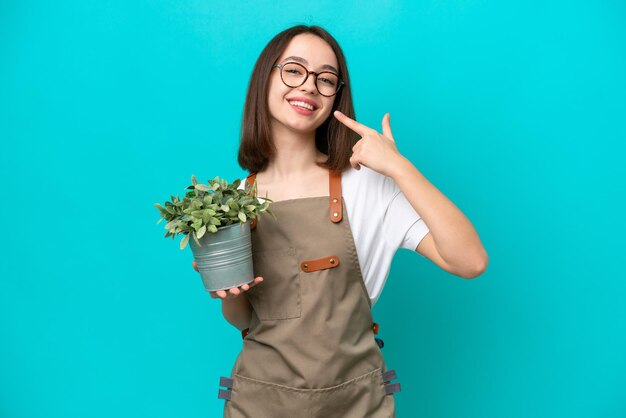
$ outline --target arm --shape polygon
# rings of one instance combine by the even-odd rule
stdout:
[[[247,295],[243,294],[233,298],[222,298],[222,313],[225,319],[232,325],[238,329],[242,330],[249,327],[250,324],[252,308],[248,300]]]
[[[421,174],[417,168],[406,158],[399,156],[390,175],[396,183],[409,202],[420,215],[430,230],[417,247],[416,251],[429,259],[441,268],[451,273],[464,278],[475,278],[484,272],[488,263],[488,256],[475,229],[467,218],[455,205]]]
[[[421,241],[416,250],[443,269],[464,278],[476,277],[484,272],[488,263],[488,257],[473,226],[460,210],[423,176],[413,164],[399,153],[391,130],[389,113],[385,114],[382,123],[382,134],[346,116],[338,111],[333,113],[337,119],[362,137],[354,146],[350,162],[353,167],[358,170],[361,164],[393,179],[414,209],[423,219],[430,231]]]
[[[233,326],[240,330],[248,328],[251,320],[252,307],[245,293],[252,287],[262,282],[263,278],[259,276],[255,278],[252,282],[243,285],[239,287],[234,287],[226,290],[210,291],[211,298],[218,298],[222,299],[222,313],[225,319]],[[193,259],[192,264],[194,270],[198,271],[197,263]]]

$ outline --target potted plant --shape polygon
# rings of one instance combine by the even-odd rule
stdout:
[[[189,242],[206,290],[213,291],[237,287],[253,280],[252,254],[250,228],[251,220],[266,212],[275,217],[269,208],[271,200],[266,197],[263,204],[256,197],[256,179],[253,185],[246,185],[245,189],[239,189],[242,180],[238,179],[231,183],[217,177],[206,184],[199,183],[194,175],[191,176],[192,184],[184,190],[188,190],[182,200],[177,196],[171,196],[171,201],[166,201],[163,206],[157,203],[155,205],[161,216],[157,223],[166,220],[165,228],[167,232],[164,238],[173,237],[179,234],[184,235],[180,243],[180,248],[184,249]]]

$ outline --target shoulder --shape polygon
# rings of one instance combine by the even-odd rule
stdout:
[[[375,198],[386,200],[395,195],[399,190],[393,179],[364,166],[362,164],[359,170],[350,167],[342,172],[342,190],[348,195],[352,194],[370,199]]]

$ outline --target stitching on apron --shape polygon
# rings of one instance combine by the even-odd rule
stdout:
[[[294,284],[297,288],[297,293],[295,296],[295,306],[288,305],[283,312],[279,314],[280,310],[272,309],[272,305],[265,304],[261,304],[256,311],[257,316],[260,321],[275,321],[296,319],[301,317],[302,313],[302,287],[300,271],[298,263],[299,256],[295,245],[283,248],[275,248],[265,249],[257,251],[253,251],[253,259],[263,254],[267,255],[280,253],[283,257],[289,257],[289,261],[293,261],[294,267],[293,274],[295,278]],[[264,292],[264,290],[255,289],[248,294],[251,304],[256,301],[262,302],[265,298],[258,299],[259,295],[255,292]]]
[[[344,229],[344,236],[345,244],[348,250],[352,264],[354,265],[360,277],[361,286],[371,311],[372,306],[371,300],[364,282],[363,275],[360,266],[356,249],[356,245],[352,234],[351,227],[349,224],[349,218],[345,216],[347,222],[341,222],[339,226]],[[347,216],[347,210],[344,199],[342,198],[342,207]]]
[[[379,375],[381,376],[381,368],[376,368],[374,370],[335,386],[323,388],[313,388],[309,389],[297,388],[292,387],[259,380],[237,374],[235,374],[236,377],[247,382],[260,385],[273,387],[280,390],[303,393],[319,393],[330,392],[341,389],[344,387],[362,380]],[[380,383],[382,382],[382,377]]]

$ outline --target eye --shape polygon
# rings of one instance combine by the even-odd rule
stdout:
[[[286,63],[283,68],[283,73],[286,74],[293,76],[302,76],[304,73],[304,68],[298,64],[294,63]]]
[[[330,86],[335,86],[336,84],[337,83],[333,80],[329,78],[323,77],[317,78],[323,83]]]

